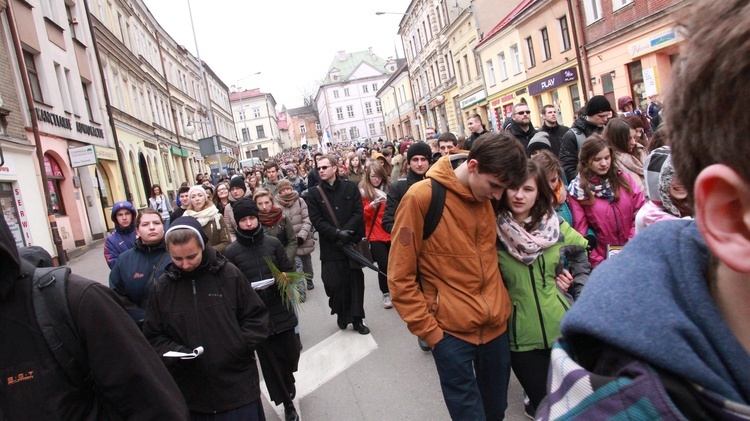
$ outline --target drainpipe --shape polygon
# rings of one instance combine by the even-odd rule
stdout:
[[[588,63],[588,59],[585,54],[581,54],[581,48],[579,43],[579,39],[583,39],[582,34],[578,32],[576,22],[579,21],[580,14],[574,14],[572,0],[567,0],[568,13],[571,18],[571,27],[573,34],[574,47],[576,52],[576,58],[578,62],[579,73],[581,77],[582,92],[584,104],[588,102],[588,96],[589,88],[592,93],[593,91],[593,86],[590,86],[590,69]]]
[[[101,84],[102,84],[108,118],[118,159],[118,163],[125,191],[126,200],[133,203],[133,197],[129,185],[125,169],[125,165],[126,161],[121,150],[117,133],[106,81],[98,44],[96,38],[94,26],[91,19],[91,15],[87,1],[83,1],[89,28],[98,68]]]
[[[51,231],[57,254],[58,265],[64,265],[67,263],[67,256],[62,243],[55,217],[51,204],[52,204],[45,167],[40,134],[36,115],[34,107],[34,101],[25,63],[23,59],[23,52],[14,18],[13,9],[13,1],[7,3],[7,7],[6,12],[8,17],[9,27],[14,47],[18,62],[31,121],[32,131],[36,145],[35,149],[38,161],[42,183],[49,224]]]

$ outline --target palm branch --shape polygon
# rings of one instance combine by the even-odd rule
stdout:
[[[281,272],[269,257],[264,257],[265,260],[271,271],[280,294],[282,302],[290,311],[294,311],[304,300],[298,287],[300,282],[305,282],[307,278],[305,273],[295,272]]]

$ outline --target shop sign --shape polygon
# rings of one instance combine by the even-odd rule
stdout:
[[[657,93],[656,68],[652,67],[651,68],[643,69],[644,90],[644,94],[646,97],[658,94]]]
[[[520,96],[526,93],[527,91],[526,87],[521,89],[515,92],[515,96]]]
[[[427,114],[427,112],[426,105],[420,105],[419,108],[421,114]]]
[[[69,154],[71,162],[71,167],[75,168],[84,166],[93,165],[97,164],[97,159],[95,150],[93,145],[86,145],[88,146],[77,147],[68,149]]]
[[[187,151],[178,147],[172,146],[170,146],[170,153],[181,157],[188,157],[188,155],[189,155]]]
[[[5,155],[4,163],[0,164],[0,176],[16,176],[16,169],[14,164],[10,155]]]
[[[496,99],[492,101],[491,102],[490,104],[493,108],[500,104],[501,100],[500,99]]]
[[[529,85],[528,90],[530,95],[535,95],[558,87],[570,82],[577,80],[577,71],[575,67],[570,67],[572,68],[565,69],[557,73]]]
[[[512,93],[509,94],[504,96],[500,98],[500,101],[503,102],[507,102],[513,100],[515,97],[516,96]]]
[[[466,108],[483,100],[486,98],[486,94],[485,94],[484,90],[481,90],[463,100],[461,100],[459,104],[462,109]]]
[[[72,124],[69,118],[52,113],[43,109],[35,108],[35,112],[38,120],[44,122],[51,124],[55,126],[68,129],[73,130]],[[75,126],[77,132],[91,136],[104,139],[104,133],[102,129],[78,122],[76,121]]]
[[[117,160],[117,154],[115,149],[100,146],[96,146],[95,149],[96,154],[96,158],[101,159],[115,161]]]
[[[676,43],[682,39],[676,32],[674,28],[668,28],[668,29],[658,32],[648,37],[631,44],[628,47],[628,51],[631,58],[634,58],[646,54]]]
[[[144,140],[144,142],[143,142],[145,147],[150,149],[158,151],[158,146],[155,144]]]
[[[13,183],[13,190],[15,203],[17,212],[19,217],[18,222],[21,228],[26,246],[33,246],[32,239],[29,226],[28,221],[27,213],[25,209],[25,203],[22,198],[20,189],[17,183]]]

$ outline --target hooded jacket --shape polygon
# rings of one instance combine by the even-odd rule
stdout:
[[[249,404],[260,398],[259,378],[254,353],[255,346],[268,336],[268,313],[263,303],[239,269],[208,245],[203,252],[201,265],[191,272],[184,272],[171,263],[156,283],[152,295],[149,300],[142,332],[160,356],[169,351],[190,352],[200,345],[205,349],[204,354],[194,359],[162,358],[186,400],[190,411],[205,413],[223,412]]]
[[[237,240],[231,244],[225,251],[225,257],[236,266],[245,276],[248,282],[251,283],[273,278],[273,274],[264,258],[269,258],[281,272],[289,272],[294,271],[293,264],[288,260],[285,249],[281,242],[276,238],[265,234],[260,225],[253,231],[237,229]],[[269,316],[269,336],[294,328],[297,324],[297,319],[294,313],[288,309],[282,302],[278,286],[275,284],[261,290],[256,290],[268,310]]]
[[[137,239],[133,248],[121,254],[117,262],[109,275],[109,286],[118,295],[123,306],[131,317],[138,323],[143,321],[150,291],[146,292],[146,287],[150,280],[151,289],[164,272],[167,265],[172,261],[163,241],[156,245],[150,246],[142,244],[141,239]]]
[[[471,344],[484,344],[505,333],[511,309],[509,296],[501,278],[497,259],[495,217],[490,201],[476,201],[470,189],[462,185],[455,174],[452,163],[466,158],[467,154],[453,154],[441,158],[427,173],[427,177],[434,179],[446,188],[445,204],[440,222],[432,235],[426,240],[422,240],[425,218],[432,196],[432,186],[429,180],[419,181],[407,191],[397,211],[389,257],[388,283],[393,303],[413,334],[426,340],[431,347],[437,344],[446,332]],[[421,279],[422,292],[417,283],[417,276]]]
[[[694,221],[670,221],[655,225],[637,236],[613,259],[602,264],[592,275],[580,298],[568,313],[561,326],[565,347],[553,352],[548,406],[540,408],[536,416],[547,419],[570,416],[586,419],[611,419],[621,412],[628,419],[740,419],[725,415],[733,410],[726,402],[732,402],[735,411],[750,414],[750,357],[731,330],[712,297],[705,275],[709,272],[709,251]],[[578,386],[592,395],[605,386],[608,406],[604,406],[576,392]],[[674,385],[690,392],[684,400],[672,392]],[[685,411],[689,407],[706,412],[699,415]],[[592,382],[582,376],[593,374]]]
[[[137,213],[131,202],[124,201],[115,203],[111,213],[111,219],[115,224],[115,229],[107,238],[104,249],[104,255],[110,269],[113,268],[120,254],[132,248],[135,244],[136,234],[135,230],[136,226],[135,221]],[[121,227],[116,221],[116,212],[122,209],[130,210],[133,215],[131,225],[127,227]]]
[[[382,226],[386,233],[391,233],[395,220],[395,214],[403,197],[412,185],[420,181],[425,179],[425,175],[419,175],[410,168],[405,178],[401,178],[391,185],[388,191],[386,205],[383,211]],[[409,165],[405,161],[404,165]]]
[[[567,180],[572,181],[578,173],[577,169],[579,152],[577,137],[573,129],[577,129],[587,138],[595,133],[601,133],[603,129],[594,124],[589,122],[585,116],[576,120],[570,130],[564,134],[561,141],[559,157]]]
[[[100,393],[98,399],[93,390],[83,389],[73,384],[53,355],[37,323],[32,304],[32,278],[35,266],[20,260],[13,235],[4,220],[0,218],[0,329],[2,333],[0,340],[0,374],[3,381],[0,387],[0,418],[10,420],[46,420],[50,419],[97,420],[106,416],[100,404],[102,399],[112,404],[111,408],[124,419],[164,419],[189,420],[189,415],[183,398],[163,365],[125,311],[118,305],[116,296],[104,285],[70,274],[67,284],[67,295],[69,310],[77,333],[87,356],[93,382]]]
[[[284,214],[292,223],[296,237],[302,238],[304,240],[301,245],[297,244],[296,253],[297,256],[308,255],[315,249],[315,242],[312,236],[312,224],[310,220],[308,208],[306,202],[300,197],[299,197],[290,208],[282,207]]]

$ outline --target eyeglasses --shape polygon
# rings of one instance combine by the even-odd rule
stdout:
[[[319,166],[318,169],[321,170],[325,171],[326,170],[330,168],[332,168],[332,166]]]
[[[531,111],[529,110],[525,110],[527,111],[520,111],[516,112],[516,114],[521,115],[525,114],[530,115]]]

